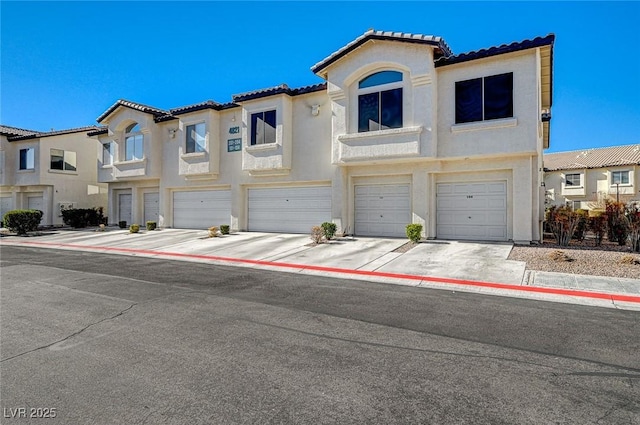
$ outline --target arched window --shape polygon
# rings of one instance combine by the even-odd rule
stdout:
[[[140,130],[139,123],[133,123],[126,128],[125,133],[125,160],[128,161],[135,160],[139,160],[143,159],[143,135]]]
[[[395,71],[380,71],[366,77],[359,81],[358,86],[358,132],[376,131],[393,128],[401,128],[403,125],[403,105],[402,85],[403,77],[401,72]]]

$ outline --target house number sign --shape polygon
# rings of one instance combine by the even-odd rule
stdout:
[[[229,130],[229,134],[239,134],[240,132],[240,127],[238,126],[234,126],[236,127],[230,127]]]

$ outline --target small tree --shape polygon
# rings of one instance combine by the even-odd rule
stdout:
[[[631,250],[635,252],[640,252],[640,206],[636,205],[628,204],[625,208],[624,220],[628,231],[631,246]]]
[[[573,237],[573,238],[581,242],[584,240],[586,234],[588,217],[588,211],[581,209],[576,210],[578,221]]]
[[[594,234],[595,238],[595,245],[600,246],[604,237],[604,235],[607,229],[607,216],[603,213],[596,213],[598,214],[589,217],[587,223],[588,229]]]
[[[563,246],[568,246],[573,235],[578,225],[579,219],[578,214],[568,206],[556,207],[558,206],[552,206],[547,210],[546,217],[546,221],[548,222],[554,236],[558,245]]]
[[[5,226],[12,231],[16,232],[19,235],[24,235],[28,232],[37,230],[43,216],[43,212],[39,210],[13,210],[6,213],[3,218],[3,222]]]
[[[608,240],[612,242],[618,242],[619,245],[625,245],[627,240],[628,232],[624,216],[625,214],[625,204],[621,202],[617,202],[608,200],[605,200],[605,206],[607,218],[607,224]]]
[[[406,234],[409,240],[415,243],[417,243],[420,241],[423,227],[421,224],[410,224],[406,226]]]

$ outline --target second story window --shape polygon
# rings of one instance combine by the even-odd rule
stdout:
[[[456,124],[513,117],[513,72],[503,74],[456,82],[455,87],[455,120]]]
[[[76,171],[76,152],[70,151],[66,151],[59,149],[53,149],[53,147],[50,151],[50,169],[53,170]]]
[[[35,167],[35,152],[34,148],[26,148],[24,149],[20,149],[19,154],[19,170],[33,170]]]
[[[628,185],[630,182],[630,175],[629,171],[615,171],[611,172],[611,184],[614,185],[618,184],[623,185]]]
[[[138,160],[143,160],[143,134],[141,133],[139,125],[136,123],[132,123],[125,131],[125,161]]]
[[[186,147],[185,152],[188,153],[205,152],[205,123],[197,123],[199,124],[188,125],[186,128]]]
[[[362,132],[375,131],[394,128],[401,128],[403,125],[403,103],[402,80],[402,73],[395,71],[381,71],[368,76],[360,81],[358,87],[358,132]]]
[[[571,174],[566,174],[565,177],[565,185],[568,186],[577,187],[581,186],[581,174],[577,173],[573,173]]]
[[[276,143],[276,111],[274,110],[251,114],[251,145]]]
[[[112,165],[113,163],[113,145],[111,142],[107,142],[102,144],[102,164],[103,166]]]

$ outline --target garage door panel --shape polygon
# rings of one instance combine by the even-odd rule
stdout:
[[[222,224],[229,224],[231,213],[231,195],[229,190],[213,190],[211,191],[179,191],[173,193],[173,228],[184,228],[205,229],[212,226],[219,226]]]
[[[507,240],[507,219],[506,182],[500,181],[498,182],[442,183],[437,185],[437,201],[436,205],[437,213],[436,217],[437,223],[436,233],[438,238],[482,240]]]
[[[406,185],[360,185],[355,187],[355,234],[361,236],[375,236],[406,237],[405,226],[411,222],[411,207],[410,186]]]
[[[148,192],[143,195],[144,201],[144,217],[145,223],[148,221],[158,221],[159,213],[159,192]]]
[[[309,233],[312,227],[331,221],[331,186],[315,186],[313,187],[276,188],[264,188],[248,189],[248,208],[249,212],[248,227],[250,231],[299,233]]]

